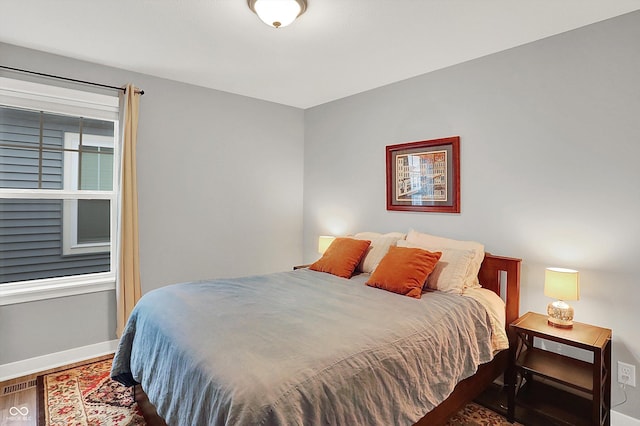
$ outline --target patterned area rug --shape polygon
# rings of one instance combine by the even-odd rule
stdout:
[[[40,425],[51,426],[85,425],[94,426],[114,426],[145,425],[144,421],[133,398],[132,390],[110,379],[111,359],[97,362],[39,377],[40,394],[39,409]]]
[[[474,403],[469,403],[459,412],[450,419],[447,426],[522,426],[521,424],[516,422],[512,423],[508,422],[506,418],[495,412]]]
[[[39,404],[40,425],[53,426],[85,425],[94,426],[121,426],[146,425],[133,398],[132,390],[110,379],[111,359],[108,359],[51,374],[40,376],[38,382],[40,399]],[[449,420],[448,426],[493,426],[520,425],[517,423],[511,424],[502,416],[475,403],[471,403]]]

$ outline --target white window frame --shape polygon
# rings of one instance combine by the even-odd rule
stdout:
[[[111,246],[110,242],[98,243],[86,243],[82,244],[78,243],[77,234],[77,224],[78,200],[65,199],[63,203],[63,224],[62,247],[64,256],[93,253],[102,253],[110,251]],[[64,162],[63,187],[66,189],[78,190],[77,186],[79,171],[79,163],[78,159],[81,153],[64,151]],[[110,148],[114,148],[114,163],[116,158],[115,153],[114,138],[88,134],[83,134],[83,146],[99,147]],[[80,137],[79,133],[69,132],[65,132],[64,139],[64,145],[65,149],[69,149],[78,150]],[[106,191],[111,194],[110,198],[111,214],[112,218],[117,216],[117,211],[115,208],[117,202],[116,197],[118,191],[116,179],[114,179],[113,187],[112,191]],[[111,230],[115,229],[112,223]]]
[[[0,284],[0,306],[115,289],[117,273],[118,234],[117,229],[119,206],[120,149],[119,108],[119,100],[117,96],[101,94],[0,77],[0,105],[95,119],[114,121],[114,154],[113,191],[80,191],[76,189],[14,189],[0,188],[0,198],[11,199],[55,199],[72,200],[87,199],[104,199],[111,200],[111,235],[109,247],[111,253],[110,272],[86,274]]]

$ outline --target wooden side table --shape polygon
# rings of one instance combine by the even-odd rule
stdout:
[[[508,378],[508,420],[514,421],[516,403],[519,403],[517,380],[518,373],[527,380],[527,385],[534,382],[536,377],[549,380],[575,390],[577,394],[586,395],[585,404],[567,404],[549,397],[543,392],[532,391],[529,395],[529,408],[535,409],[535,404],[546,398],[544,411],[560,418],[562,413],[567,412],[571,419],[569,424],[610,425],[611,377],[611,330],[582,323],[575,323],[572,329],[555,328],[547,323],[547,316],[529,312],[510,324],[510,331],[516,335],[516,347],[512,348]],[[533,346],[536,338],[560,343],[592,352],[593,363],[587,362]],[[549,404],[565,405],[549,410]],[[581,410],[580,406],[591,408]],[[580,398],[572,394],[572,398]]]
[[[307,268],[312,265],[310,264],[306,264],[302,265],[297,265],[293,266],[293,270],[303,269]]]

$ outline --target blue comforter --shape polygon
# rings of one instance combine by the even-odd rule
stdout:
[[[433,292],[425,293],[421,299],[414,299],[364,285],[367,275],[348,279],[304,269],[295,271],[241,278],[172,285],[148,293],[139,301],[126,326],[113,362],[112,377],[127,385],[141,384],[160,415],[171,425],[398,425],[414,423],[448,396],[457,382],[475,373],[478,365],[492,359],[491,329],[487,312],[476,300],[464,296]]]

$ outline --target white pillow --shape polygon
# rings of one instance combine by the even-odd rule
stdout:
[[[473,256],[465,275],[464,284],[464,288],[474,288],[481,287],[477,276],[484,257],[484,246],[478,242],[455,240],[431,235],[418,232],[414,230],[410,230],[406,238],[407,242],[417,245],[430,251],[442,251],[445,249],[470,250],[474,252]]]
[[[399,240],[401,239],[405,239],[406,235],[405,233],[395,232],[390,232],[385,234],[374,232],[361,232],[354,235],[354,238],[361,239],[372,239],[380,237],[393,237]]]
[[[371,243],[368,250],[363,257],[356,269],[356,270],[367,273],[372,273],[378,265],[382,259],[387,253],[390,246],[396,245],[397,241],[404,239],[405,234],[396,232],[394,232],[383,234],[372,232],[362,232],[354,235],[354,238],[362,240],[369,240]]]
[[[438,290],[443,292],[460,294],[464,291],[466,275],[475,253],[473,250],[468,250],[446,249],[438,249],[442,254],[434,269],[427,278],[426,287],[433,290]],[[396,246],[403,247],[427,249],[425,247],[417,244],[413,244],[406,241],[398,241]],[[437,251],[433,248],[431,251]]]

